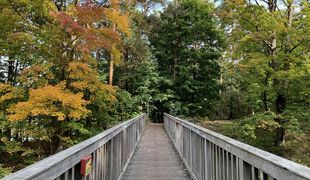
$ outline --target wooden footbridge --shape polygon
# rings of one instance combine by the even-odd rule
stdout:
[[[183,180],[187,179],[208,180],[299,180],[310,179],[310,168],[301,165],[219,134],[167,114],[164,115],[164,124],[155,124],[146,122],[146,114],[127,121],[103,132],[83,142],[25,168],[3,179],[8,180],[21,180],[25,179],[46,180],[78,180],[82,179],[89,180],[118,180],[122,179],[127,180]]]

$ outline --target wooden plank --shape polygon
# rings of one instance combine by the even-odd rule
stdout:
[[[190,178],[181,160],[168,137],[165,133],[162,124],[151,124],[146,130],[135,152],[123,177],[124,180],[139,179],[185,179],[189,180]]]

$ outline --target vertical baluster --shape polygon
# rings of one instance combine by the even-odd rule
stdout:
[[[203,179],[204,177],[204,165],[203,161],[204,157],[204,146],[203,139],[200,135],[199,138],[199,144],[200,146],[198,147],[201,147],[197,150],[199,150],[199,165],[200,179]]]
[[[195,158],[194,157],[195,163],[194,161],[195,166],[195,170],[197,175],[196,174],[197,178],[200,178],[199,173],[199,166],[200,162],[199,155],[199,141],[198,136],[195,132],[194,136],[195,136],[194,146],[195,150],[193,155]]]
[[[113,145],[114,143],[113,151],[114,155],[113,160],[114,158],[113,165],[114,163],[113,169],[114,167],[113,171],[114,173],[113,175],[113,179],[116,179],[119,169],[118,171],[118,157],[119,159],[118,150],[118,136],[115,136],[114,139]],[[136,132],[137,134],[137,131]]]
[[[217,146],[215,145],[214,144],[215,148],[215,152],[214,150],[215,156],[215,179],[218,180],[218,159]]]
[[[192,152],[191,154],[192,150],[192,144],[191,146],[192,140],[192,134],[191,136],[192,133],[190,129],[189,132],[189,165],[192,170]]]
[[[252,180],[256,180],[256,178],[255,167],[253,166],[251,166],[251,168],[252,174],[251,172],[252,176]]]
[[[123,138],[122,137],[123,133],[121,132],[119,135],[119,174],[117,175],[121,174],[122,170],[122,166],[123,168],[122,163],[122,158],[123,160],[122,155],[123,154],[122,151],[123,151],[122,142]],[[140,121],[137,122],[140,124]],[[140,133],[141,135],[141,130]],[[140,135],[139,136],[140,138]]]
[[[229,179],[231,175],[229,172],[230,172],[230,164],[229,160],[230,160],[229,152],[227,150],[226,153],[226,168],[227,166],[226,171],[226,180],[230,180]]]
[[[108,150],[108,144],[105,144],[104,149],[104,180],[108,180],[108,156],[107,158]]]
[[[218,176],[218,180],[221,180],[221,174],[222,176],[221,170],[222,172],[221,162],[222,164],[221,157],[221,149],[218,145],[217,147],[217,152],[218,162],[217,166],[218,164],[217,170]]]
[[[107,176],[107,180],[111,180],[112,167],[112,155],[113,155],[112,151],[112,147],[113,139],[111,139],[107,145],[107,151],[106,155],[107,159],[107,165],[106,163],[107,168],[106,170]]]
[[[215,146],[217,147],[217,152],[216,150],[217,156],[217,179],[220,180],[221,180],[221,158],[220,147],[219,146]]]
[[[100,166],[100,149],[99,147],[96,151],[96,173],[95,171],[96,176],[96,180],[99,180],[100,178],[100,170],[99,172]]]
[[[235,174],[234,161],[234,156],[235,155],[231,154],[231,180],[235,180]]]
[[[184,154],[183,150],[184,144],[183,146],[184,142],[183,140],[184,138],[184,132],[183,127],[184,126],[180,125],[180,133],[181,131],[180,135],[181,133],[180,138],[180,151],[183,156],[184,156]]]
[[[91,179],[95,179],[96,177],[95,178],[96,164],[96,151],[92,153],[92,167],[90,175],[89,175]]]
[[[239,179],[240,178],[239,173],[239,159],[236,155],[236,179]]]
[[[215,144],[212,143],[212,163],[211,167],[212,171],[212,180],[215,180],[216,178],[216,157]]]
[[[97,151],[97,163],[98,161],[97,168],[97,178],[100,180],[102,179],[101,174],[101,147],[103,146],[100,146]]]
[[[69,180],[69,170],[67,170],[64,175],[64,179],[67,180]]]
[[[128,153],[126,146],[126,141],[127,143],[126,139],[126,135],[127,129],[124,129],[122,132],[122,141],[123,145],[122,143],[123,148],[122,153],[122,167],[124,167],[128,159],[129,158]]]
[[[222,179],[224,180],[226,177],[226,161],[225,163],[226,160],[225,155],[225,151],[222,147],[222,153],[221,151],[222,155]]]
[[[245,179],[244,178],[244,171],[243,160],[241,159],[239,159],[239,179],[242,180],[247,180]]]
[[[201,139],[201,146],[203,147],[201,151],[202,159],[201,157],[201,162],[202,168],[201,166],[201,171],[203,171],[202,178],[203,179],[205,179],[205,172],[206,174],[205,169],[205,165],[204,161],[205,157],[205,152],[206,148],[205,150],[205,146],[204,142],[205,140],[202,136]]]
[[[75,167],[74,165],[71,169],[71,180],[75,180]]]
[[[100,163],[100,167],[99,170],[100,178],[99,176],[100,180],[103,180],[104,179],[103,172],[103,154],[104,146],[103,144],[100,148],[100,161],[99,159]]]
[[[218,170],[219,176],[219,180],[222,180],[222,174],[223,176],[222,169],[223,171],[222,158],[222,148],[218,146],[218,160],[219,160],[218,164],[219,168],[218,166],[219,172]]]
[[[186,154],[186,150],[185,150],[187,145],[186,142],[186,135],[187,137],[186,129],[182,126],[183,131],[182,142],[183,140],[182,151],[182,157],[180,158],[185,158]]]
[[[264,174],[262,170],[259,171],[260,176],[260,180],[264,180]]]
[[[205,179],[207,180],[211,180],[212,176],[211,175],[211,146],[209,141],[205,139],[204,141],[205,143],[205,173],[206,171],[205,175]]]
[[[101,168],[102,180],[105,180],[105,143],[102,147],[101,156],[102,167]]]
[[[197,164],[198,166],[197,157],[197,136],[195,132],[192,132],[192,147],[191,145],[192,149],[191,147],[192,155],[192,167],[193,171],[197,178]]]

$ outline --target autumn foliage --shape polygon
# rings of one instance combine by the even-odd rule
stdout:
[[[54,86],[49,85],[36,89],[29,89],[29,97],[28,101],[24,102],[19,102],[13,105],[9,109],[10,115],[8,115],[8,120],[15,121],[24,120],[28,118],[34,117],[38,117],[42,116],[44,117],[55,118],[55,120],[62,121],[68,119],[78,120],[87,116],[91,112],[85,106],[90,103],[83,99],[83,93],[79,93],[75,94],[65,89],[65,82],[62,82]]]
[[[11,19],[11,22],[5,22],[3,26],[8,33],[1,35],[0,39],[4,40],[3,47],[0,51],[0,56],[7,56],[9,65],[18,67],[10,69],[9,76],[16,71],[16,77],[8,78],[7,82],[0,83],[0,119],[3,132],[10,136],[14,136],[14,146],[20,146],[21,150],[11,153],[20,156],[19,152],[30,152],[24,156],[31,157],[43,156],[54,153],[77,142],[81,139],[88,137],[105,128],[111,120],[102,118],[107,117],[110,111],[116,111],[117,95],[118,88],[107,84],[98,68],[98,58],[103,52],[108,62],[113,61],[116,65],[121,63],[123,47],[123,39],[131,34],[129,24],[128,13],[126,9],[126,3],[118,0],[112,0],[102,4],[89,0],[81,2],[74,2],[61,4],[60,1],[14,1],[10,2],[0,0],[0,23],[4,19]],[[0,140],[8,150],[11,141],[7,138]],[[40,149],[40,151],[27,151],[35,144],[34,149]],[[13,59],[19,59],[17,66]],[[22,130],[21,126],[27,128],[27,130]]]

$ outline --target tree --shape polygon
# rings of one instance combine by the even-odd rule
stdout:
[[[43,1],[39,0],[29,1],[14,1],[0,0],[0,17],[1,31],[0,39],[1,47],[0,54],[2,63],[6,65],[4,83],[0,83],[0,120],[1,132],[0,147],[5,150],[0,153],[4,158],[0,159],[0,163],[8,163],[12,158],[20,160],[15,163],[23,165],[27,163],[57,152],[98,132],[105,128],[111,119],[108,119],[109,113],[119,111],[121,115],[113,115],[113,121],[128,117],[129,112],[123,118],[122,114],[125,109],[123,100],[118,95],[119,90],[115,87],[105,84],[98,69],[97,52],[105,52],[109,58],[117,64],[121,61],[121,56],[123,37],[130,34],[129,26],[126,12],[122,8],[119,1],[113,0],[102,4],[92,1]],[[21,167],[17,164],[14,170]]]
[[[143,16],[145,17],[151,13],[149,12],[165,4],[166,2],[166,0],[137,0],[136,3],[136,5],[141,12],[142,16]]]
[[[213,107],[213,103],[217,98],[218,92],[219,67],[218,60],[221,56],[224,44],[221,30],[217,28],[217,23],[213,15],[213,9],[212,5],[200,0],[188,1],[190,0],[182,0],[169,5],[160,16],[151,33],[150,38],[151,45],[153,48],[153,52],[158,62],[158,68],[160,75],[167,79],[172,80],[172,83],[167,85],[164,89],[171,89],[174,93],[174,99],[168,99],[180,105],[177,114],[181,114],[195,116],[203,116],[208,114]]]
[[[294,117],[289,116],[289,109],[293,106],[297,105],[303,107],[307,106],[307,100],[298,100],[293,97],[305,97],[304,92],[309,91],[308,83],[298,87],[299,91],[293,88],[296,82],[306,77],[310,77],[307,68],[309,65],[309,24],[304,21],[309,22],[309,4],[305,1],[254,1],[225,1],[219,9],[219,14],[223,21],[223,26],[228,29],[227,34],[230,40],[230,49],[228,55],[228,60],[236,63],[233,67],[238,71],[240,89],[245,96],[247,102],[252,105],[253,112],[262,111],[271,111],[275,112],[274,121],[279,124],[273,145],[278,146],[285,141],[286,127]],[[309,99],[308,95],[305,96]]]

